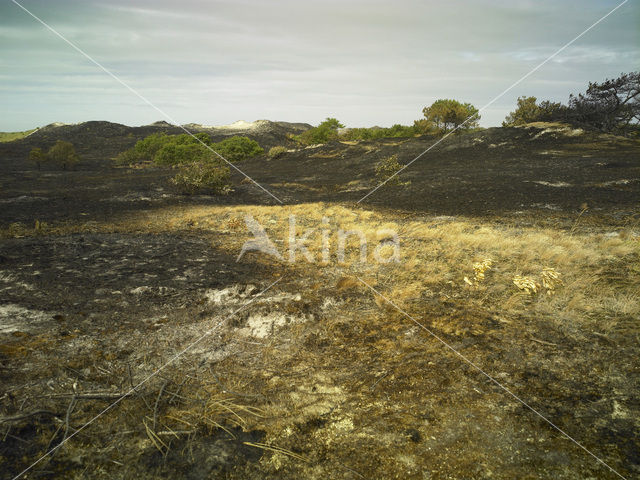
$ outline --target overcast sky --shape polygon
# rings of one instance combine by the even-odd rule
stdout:
[[[527,1],[325,0],[321,1],[209,0],[97,1],[17,0],[28,9],[180,123],[225,124],[238,120],[272,119],[316,124],[326,117],[336,117],[348,126],[410,124],[422,115],[421,108],[439,98],[453,98],[482,107],[551,54],[615,7],[619,1]],[[0,1],[0,131],[24,130],[56,121],[74,123],[89,120],[106,120],[138,126],[165,118],[70,47],[9,0]],[[482,113],[482,126],[499,125],[521,94],[566,102],[569,93],[583,91],[589,82],[640,69],[640,1],[631,0],[575,43]]]

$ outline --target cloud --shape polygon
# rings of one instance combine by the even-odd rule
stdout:
[[[179,121],[215,124],[266,118],[316,123],[328,116],[335,116],[351,126],[406,124],[419,117],[422,107],[438,98],[457,98],[480,107],[616,5],[608,2],[494,1],[465,2],[383,1],[263,1],[254,0],[170,2],[166,0],[148,1],[24,1],[25,6]],[[0,130],[18,130],[55,121],[74,122],[98,118],[139,125],[159,119],[158,114],[10,2],[0,4],[0,97],[5,108]],[[588,82],[636,69],[640,59],[640,40],[634,19],[640,11],[638,5],[630,2],[486,111],[481,124],[497,125],[514,105],[518,94],[565,101],[569,93],[583,89]]]

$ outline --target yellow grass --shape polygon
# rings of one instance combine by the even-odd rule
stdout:
[[[288,260],[289,218],[295,216],[298,240],[307,229],[315,229],[306,245],[315,262],[309,264],[299,251],[294,264],[286,264],[286,268],[310,277],[338,269],[341,275],[377,277],[384,275],[387,293],[401,306],[418,301],[424,292],[451,289],[459,295],[482,298],[486,307],[507,309],[516,313],[525,310],[577,321],[604,316],[637,315],[640,311],[638,296],[640,285],[637,274],[622,285],[608,279],[606,264],[637,264],[640,253],[639,241],[631,234],[612,238],[598,233],[572,233],[558,229],[531,227],[506,226],[473,219],[436,217],[417,220],[404,215],[320,202],[287,206],[210,206],[174,207],[122,217],[118,220],[106,223],[93,222],[57,224],[39,221],[33,225],[12,224],[0,232],[3,237],[64,234],[82,232],[127,232],[154,233],[170,231],[193,231],[212,238],[212,245],[236,255],[245,241],[253,238],[245,226],[244,215],[250,215],[262,225],[285,259]],[[391,239],[390,230],[398,233],[400,240],[400,263],[378,263],[374,257],[375,248]],[[338,230],[360,232],[367,241],[366,263],[360,262],[360,237],[354,234],[346,236],[344,263],[337,260]],[[525,302],[520,294],[527,291],[513,279],[527,279],[538,288],[528,294],[539,297],[533,302]],[[323,228],[328,232],[330,262],[322,262]],[[389,258],[392,249],[388,245],[379,249],[382,258]]]

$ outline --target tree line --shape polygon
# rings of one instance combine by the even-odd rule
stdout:
[[[606,80],[600,83],[590,82],[585,93],[571,94],[566,105],[559,102],[543,101],[538,104],[536,96],[522,96],[517,99],[517,108],[506,117],[503,126],[515,126],[538,121],[557,122],[562,122],[594,129],[604,132],[625,136],[640,136],[640,72],[622,73],[618,78]]]

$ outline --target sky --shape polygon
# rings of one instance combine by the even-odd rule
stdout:
[[[16,0],[164,113],[156,110],[43,26],[11,0],[0,0],[0,131],[20,131],[55,122],[74,123],[91,120],[105,120],[131,125],[143,125],[159,120],[210,125],[264,119],[317,124],[327,117],[335,117],[350,127],[412,123],[422,116],[422,108],[441,98],[453,98],[481,108],[621,2],[604,0],[506,0],[502,1],[350,0],[222,0],[111,0]],[[640,0],[629,1],[553,59],[482,111],[481,126],[497,126],[515,106],[518,95],[566,102],[569,94],[584,91],[589,83],[640,69]]]

